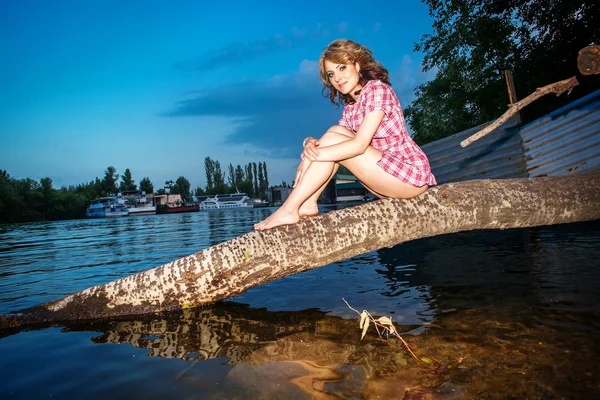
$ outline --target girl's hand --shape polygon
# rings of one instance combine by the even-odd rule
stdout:
[[[297,169],[297,172],[296,177],[294,181],[293,188],[295,188],[301,183],[303,178],[304,178],[306,172],[312,163],[312,161],[307,158],[304,158],[300,163]]]
[[[313,161],[317,160],[317,158],[320,154],[317,148],[319,146],[319,142],[317,139],[313,138],[307,138],[304,142],[304,148],[301,157],[302,160],[307,159]]]

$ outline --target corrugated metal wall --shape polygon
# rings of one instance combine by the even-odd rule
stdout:
[[[464,148],[460,146],[460,142],[469,137],[486,125],[479,126],[453,135],[428,144],[422,147],[429,159],[432,170],[439,184],[443,183],[476,179],[496,179],[514,177],[527,177],[526,168],[521,140],[518,131],[515,127],[516,119],[512,119],[483,138]]]
[[[526,166],[529,176],[562,176],[575,173],[583,173],[595,171],[600,171],[600,91],[596,91],[521,128],[520,132],[523,142]]]
[[[460,146],[460,142],[480,130],[484,125],[467,130],[428,144],[422,147],[429,159],[433,172],[439,183],[479,179],[493,179],[551,175],[562,175],[600,170],[600,91],[595,92],[520,128],[516,126],[516,119],[512,119],[483,138],[464,148]]]

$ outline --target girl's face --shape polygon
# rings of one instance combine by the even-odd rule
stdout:
[[[331,62],[325,59],[324,64],[326,73],[329,81],[335,89],[345,95],[349,94],[356,101],[358,96],[353,93],[361,89],[359,73],[360,67],[358,63],[352,64],[340,64]]]

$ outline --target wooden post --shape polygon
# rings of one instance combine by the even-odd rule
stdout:
[[[504,73],[507,85],[510,104],[513,104],[517,102],[517,97],[513,79],[512,72],[509,70],[505,70]]]
[[[515,104],[518,101],[513,79],[512,72],[509,70],[505,70],[504,73],[507,85],[509,100],[511,105]],[[520,112],[516,112],[517,123],[520,124],[521,123]]]

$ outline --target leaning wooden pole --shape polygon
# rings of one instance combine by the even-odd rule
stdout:
[[[565,92],[571,92],[579,83],[576,76],[536,89],[536,91],[518,102],[509,105],[509,109],[500,117],[495,121],[471,136],[460,143],[461,147],[466,147],[475,141],[480,139],[496,129],[507,121],[521,110],[539,98],[547,95],[553,93],[557,96],[561,95]]]
[[[251,288],[287,276],[378,249],[419,238],[462,231],[481,229],[502,229],[557,224],[600,219],[600,173],[590,175],[496,180],[480,180],[446,184],[430,189],[420,196],[411,200],[385,199],[304,219],[298,224],[280,227],[264,232],[252,232],[153,269],[85,290],[55,301],[24,311],[24,317],[51,320],[94,318],[157,312],[198,306],[241,294]]]
[[[553,92],[557,97],[566,92],[570,93],[579,83],[577,76],[575,76],[540,88],[525,98],[513,104],[512,97],[514,90],[509,83],[509,93],[511,96],[511,103],[508,110],[500,117],[495,121],[461,142],[460,144],[463,148],[485,136],[506,122],[513,116],[518,114],[520,110],[527,106],[539,98],[547,95]],[[577,65],[582,76],[600,74],[600,45],[591,45],[580,50],[578,54]]]

